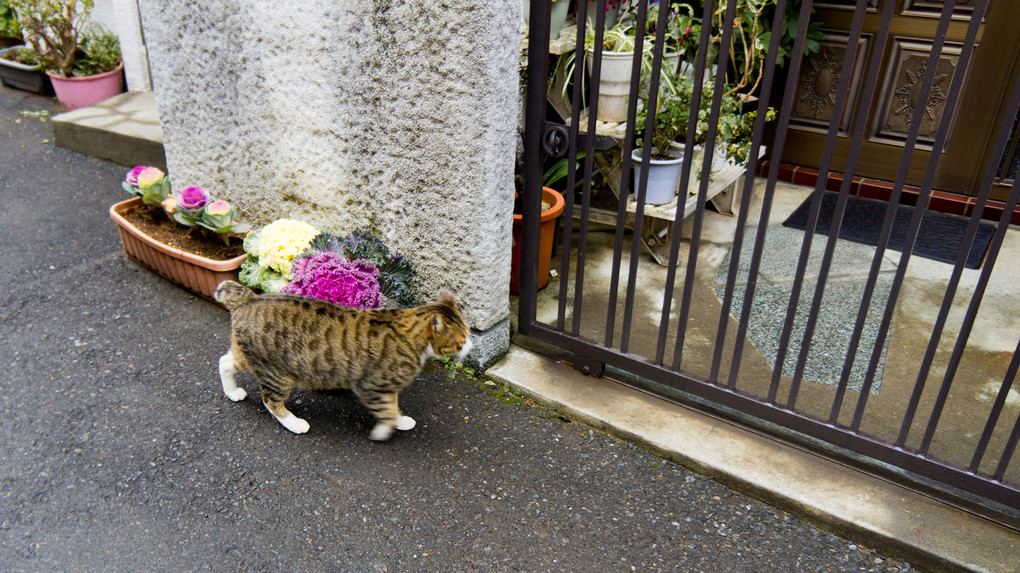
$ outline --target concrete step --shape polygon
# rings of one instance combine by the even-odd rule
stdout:
[[[156,166],[166,172],[166,161],[163,147],[162,130],[159,121],[157,104],[153,92],[127,92],[91,106],[59,114],[52,119],[55,145],[93,157],[127,166],[144,165]]]

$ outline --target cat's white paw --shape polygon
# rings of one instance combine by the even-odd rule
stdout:
[[[244,389],[238,387],[235,380],[235,374],[237,370],[237,366],[232,354],[229,352],[220,358],[219,363],[219,371],[224,394],[231,400],[235,402],[243,400],[248,396]]]
[[[236,402],[244,400],[247,396],[247,392],[243,389],[238,387],[233,388],[225,391],[226,396],[232,401]]]
[[[371,440],[378,441],[386,441],[393,435],[393,428],[383,423],[377,423],[371,431],[369,436]]]
[[[308,422],[292,414],[286,416],[281,418],[277,418],[282,425],[290,431],[296,434],[302,434],[308,432],[310,428],[310,426]]]
[[[400,416],[396,422],[396,429],[402,431],[407,431],[412,429],[416,426],[416,422],[413,418],[406,416]]]

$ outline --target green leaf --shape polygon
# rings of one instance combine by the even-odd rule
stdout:
[[[142,199],[144,203],[149,204],[161,204],[164,199],[163,195],[156,193],[147,193],[142,195]]]
[[[249,256],[248,260],[258,260],[258,249],[261,238],[262,229],[260,228],[259,230],[248,234],[243,242],[243,248]]]
[[[173,218],[179,223],[188,227],[194,227],[198,222],[195,217],[191,216],[186,211],[178,210],[173,214]]]
[[[550,187],[561,179],[567,176],[569,164],[567,158],[562,158],[554,164],[544,173],[542,181],[543,186]],[[583,150],[578,152],[576,159],[580,160],[586,156]],[[580,170],[580,164],[575,162],[575,170]]]

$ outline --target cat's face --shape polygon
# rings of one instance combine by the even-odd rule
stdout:
[[[437,357],[454,355],[461,359],[466,358],[472,347],[472,342],[470,338],[470,329],[465,322],[455,304],[452,291],[447,291],[441,298],[438,304],[439,311],[434,317],[432,327],[432,337],[430,343],[432,354]]]

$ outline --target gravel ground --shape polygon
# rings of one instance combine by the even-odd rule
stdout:
[[[531,405],[485,381],[435,362],[401,397],[404,411],[418,420],[418,427],[382,445],[367,440],[372,419],[348,392],[298,392],[291,409],[312,424],[308,435],[287,433],[253,398],[234,405],[221,395],[216,363],[228,344],[228,314],[127,261],[108,213],[109,205],[127,197],[119,187],[125,168],[53,147],[50,123],[25,112],[57,111],[54,101],[0,87],[0,351],[4,373],[0,379],[0,571],[269,571],[911,571],[911,566],[833,535],[621,441]],[[249,374],[238,379],[252,394],[256,387]]]

